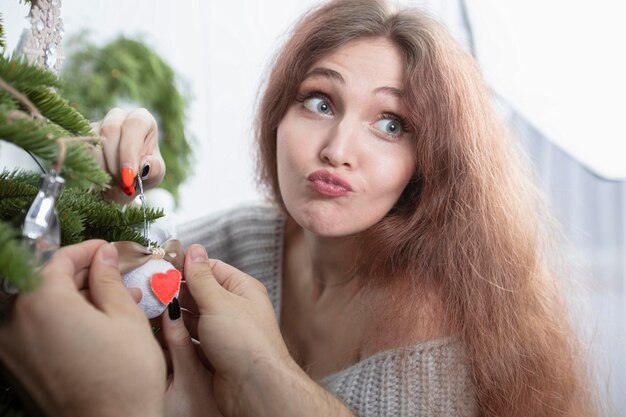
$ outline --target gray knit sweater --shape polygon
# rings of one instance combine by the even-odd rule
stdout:
[[[342,401],[358,416],[367,417],[382,416],[476,416],[473,386],[470,377],[468,366],[459,343],[453,336],[377,353],[343,370],[317,381]],[[199,243],[205,246],[210,257],[224,261],[260,280],[266,286],[277,317],[280,318],[282,265],[285,216],[274,207],[266,205],[248,205],[195,220],[177,227],[178,236],[185,246],[194,243]]]

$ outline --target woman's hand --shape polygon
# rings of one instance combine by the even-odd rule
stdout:
[[[222,413],[229,416],[238,415],[244,406],[238,402],[247,400],[247,384],[263,380],[267,377],[274,378],[278,369],[292,369],[297,366],[290,356],[281,334],[272,305],[265,288],[259,281],[240,271],[222,262],[209,259],[201,245],[192,245],[186,255],[184,272],[187,287],[193,300],[183,299],[182,305],[198,315],[191,325],[192,331],[197,326],[197,334],[203,351],[215,371],[213,378],[215,398]],[[256,395],[263,396],[266,392],[260,391]]]
[[[0,360],[32,398],[48,415],[63,416],[88,415],[94,416],[127,415],[157,416],[163,414],[165,383],[165,361],[144,314],[123,285],[117,266],[117,250],[106,242],[93,240],[60,249],[50,260],[42,271],[43,283],[35,292],[17,295],[9,321],[0,325]]]
[[[339,400],[311,379],[292,359],[283,339],[265,287],[257,280],[231,266],[219,261],[209,260],[202,245],[191,245],[185,258],[184,270],[187,288],[191,297],[181,292],[181,304],[194,313],[195,317],[190,316],[190,328],[193,336],[196,330],[203,351],[215,371],[213,378],[213,390],[216,402],[223,415],[231,417],[297,416],[301,417],[318,416],[355,417],[348,408]]]
[[[102,168],[108,172],[113,178],[112,187],[104,193],[104,198],[124,204],[130,202],[139,190],[135,190],[135,180],[137,173],[141,174],[144,189],[149,189],[160,184],[165,174],[165,165],[160,153],[158,139],[158,128],[155,118],[145,109],[138,109],[128,112],[116,108],[109,111],[101,122],[92,124],[94,131],[103,138],[102,148],[95,147],[95,155]]]
[[[165,396],[165,417],[192,417],[196,416],[211,417],[222,417],[214,398],[211,372],[200,362],[197,346],[193,342],[190,335],[181,317],[181,312],[178,302],[175,298],[168,308],[168,313],[163,315],[162,322],[163,336],[171,362],[172,371],[168,378],[167,388]]]

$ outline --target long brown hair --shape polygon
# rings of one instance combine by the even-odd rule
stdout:
[[[409,9],[390,11],[383,2],[372,0],[339,0],[324,4],[310,12],[299,22],[274,63],[259,107],[256,130],[259,148],[260,181],[267,186],[277,203],[282,206],[276,167],[276,131],[280,121],[295,98],[297,88],[314,62],[352,40],[367,37],[384,37],[397,45],[403,55],[405,67],[404,100],[415,135],[417,171],[394,208],[377,224],[365,233],[360,258],[370,284],[388,286],[390,278],[413,277],[436,286],[469,357],[476,388],[476,400],[482,416],[591,416],[597,414],[593,382],[588,380],[575,333],[570,327],[567,312],[560,299],[556,275],[549,259],[553,254],[549,234],[551,223],[523,160],[510,140],[502,122],[492,107],[489,92],[474,61],[439,24],[419,11]]]

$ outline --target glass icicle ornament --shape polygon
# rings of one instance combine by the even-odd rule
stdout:
[[[60,247],[61,240],[60,225],[58,215],[56,208],[56,202],[61,195],[65,185],[65,180],[55,172],[51,171],[51,173],[43,174],[39,186],[39,190],[27,213],[22,229],[22,234],[23,238],[32,249],[36,266],[46,262],[51,255]]]

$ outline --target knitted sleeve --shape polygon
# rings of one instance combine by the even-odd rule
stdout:
[[[344,370],[325,378],[320,381],[323,386],[339,398],[359,417],[389,416],[410,417],[442,416],[477,416],[474,395],[474,390],[469,373],[469,367],[459,343],[454,336],[420,343],[414,346],[390,350],[378,353]]]

